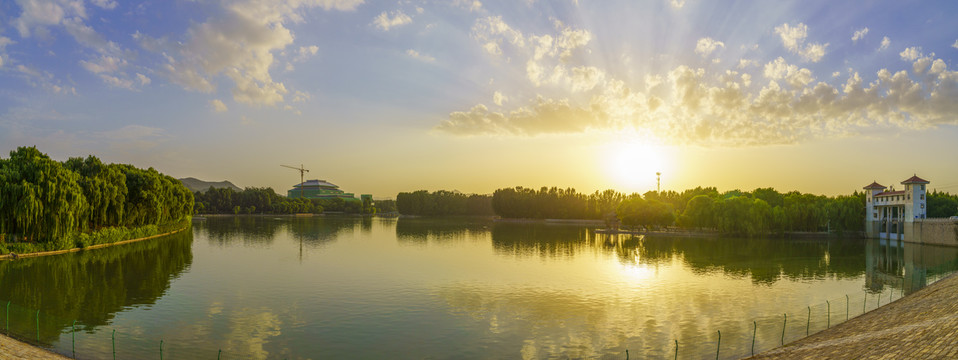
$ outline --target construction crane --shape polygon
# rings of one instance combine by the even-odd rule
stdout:
[[[300,171],[301,177],[301,181],[300,188],[301,198],[305,198],[303,193],[304,189],[304,174],[310,170],[304,168],[302,164],[301,165],[301,166],[297,168],[297,167],[285,165],[280,165],[280,166]]]

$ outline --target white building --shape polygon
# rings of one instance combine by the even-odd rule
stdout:
[[[867,237],[876,238],[902,239],[914,233],[913,228],[916,221],[920,222],[927,217],[926,198],[926,185],[931,182],[914,176],[901,182],[905,189],[896,191],[893,187],[889,189],[875,182],[865,187],[866,193],[866,210],[865,229]]]

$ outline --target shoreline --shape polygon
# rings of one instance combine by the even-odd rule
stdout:
[[[165,236],[181,232],[189,228],[191,226],[185,226],[185,227],[165,233],[139,238],[124,240],[111,243],[92,245],[87,247],[39,252],[19,254],[14,255],[8,254],[0,255],[0,260],[10,260],[22,258],[27,258],[45,256],[56,255],[87,250],[91,250],[142,241]]]
[[[954,358],[958,353],[958,344],[952,338],[958,331],[958,304],[958,275],[951,274],[921,289],[896,300],[888,304],[806,337],[760,353],[745,359],[776,359],[847,358]]]

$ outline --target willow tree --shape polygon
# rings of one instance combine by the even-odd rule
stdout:
[[[88,203],[90,208],[85,219],[89,227],[94,228],[109,226],[115,226],[122,222],[127,194],[126,178],[118,166],[114,165],[105,165],[97,158],[91,155],[86,158],[70,158],[64,165],[80,175],[79,184]]]
[[[66,168],[60,163],[39,152],[35,147],[21,147],[10,153],[10,159],[0,162],[0,232],[21,235],[30,241],[46,241],[64,238],[78,228],[88,207],[86,200],[78,183],[79,177],[76,173]]]

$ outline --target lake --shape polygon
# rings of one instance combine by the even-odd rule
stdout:
[[[12,335],[39,341],[63,354],[90,359],[112,358],[115,343],[116,358],[157,358],[162,345],[164,358],[255,359],[388,358],[471,359],[624,358],[673,358],[678,341],[679,358],[715,358],[736,358],[750,354],[754,332],[756,353],[782,344],[793,341],[914,291],[953,271],[958,257],[958,249],[863,239],[764,239],[611,235],[596,234],[591,227],[534,223],[500,223],[482,219],[239,216],[194,220],[192,231],[156,239],[85,252],[0,262],[1,306],[9,300],[9,314],[3,316]]]

